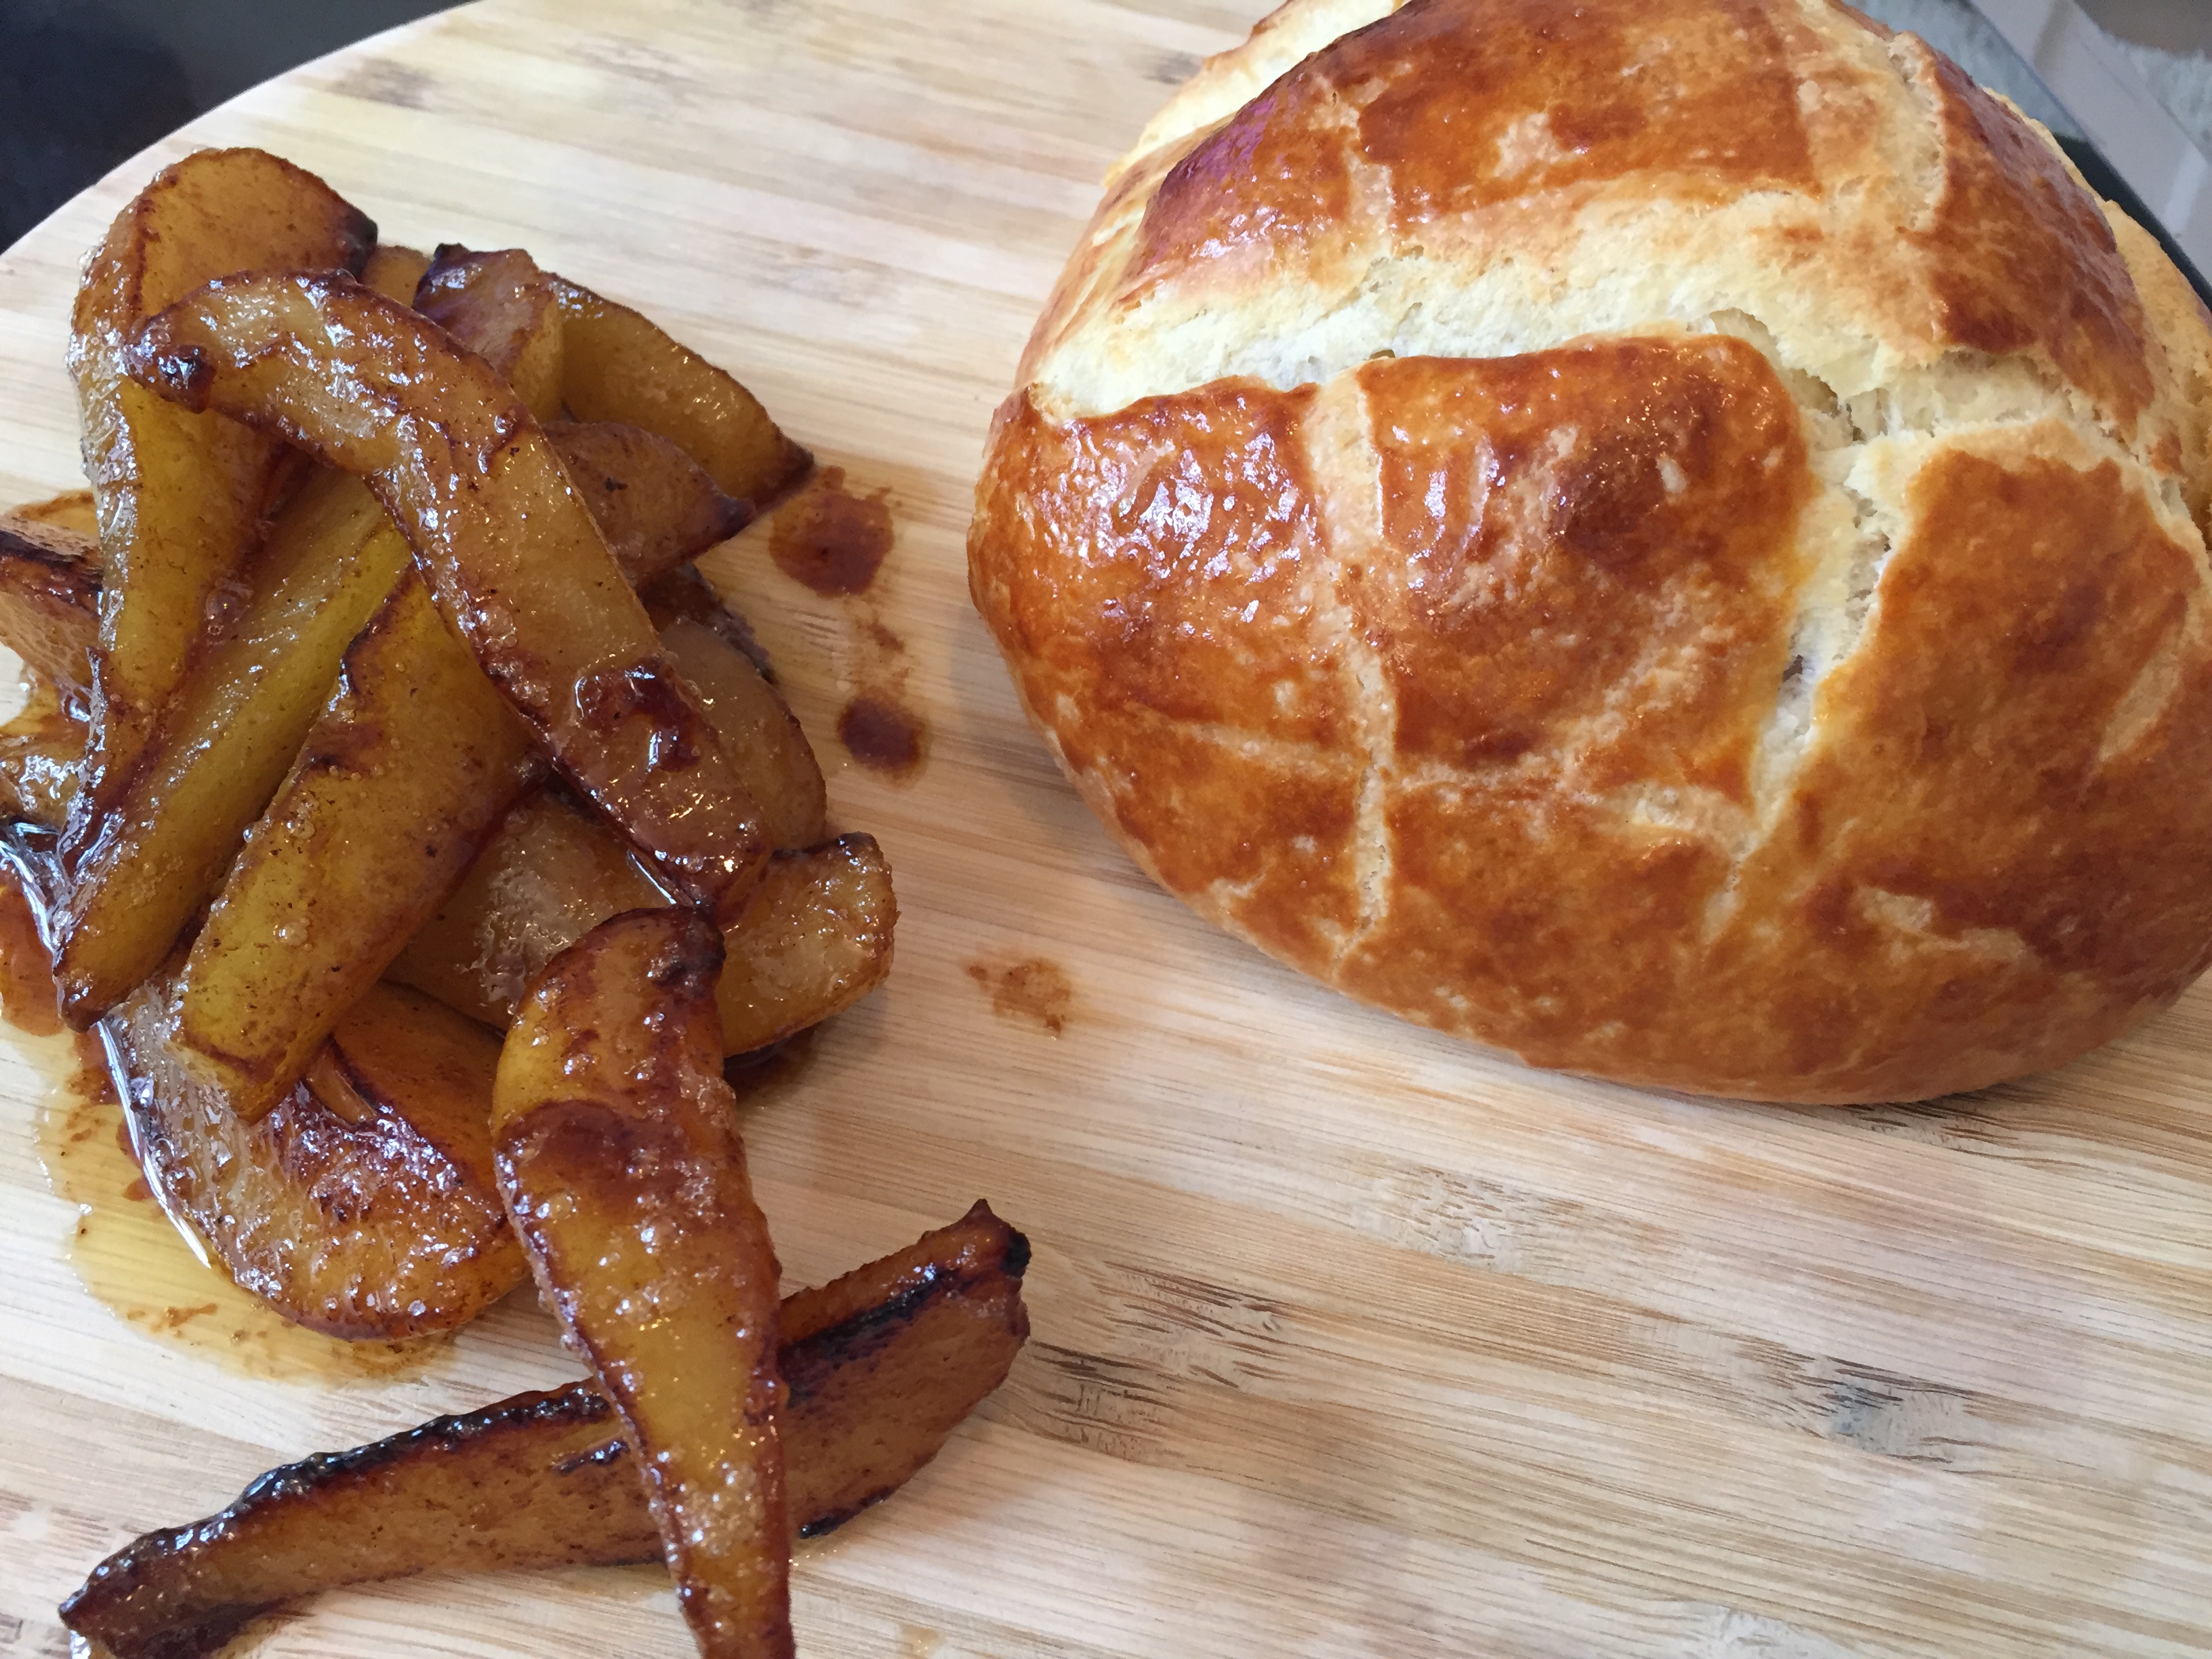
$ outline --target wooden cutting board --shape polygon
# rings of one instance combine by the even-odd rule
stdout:
[[[964,588],[962,535],[986,421],[1107,164],[1199,57],[1240,34],[1261,0],[670,0],[514,3],[470,6],[302,70],[205,118],[63,210],[0,260],[0,501],[38,497],[78,482],[64,324],[80,256],[152,169],[198,143],[261,143],[321,173],[403,242],[528,246],[545,264],[646,310],[741,375],[857,492],[887,492],[897,541],[878,589],[862,601],[817,601],[744,540],[710,562],[773,651],[826,760],[837,822],[878,833],[894,862],[903,912],[892,980],[758,1097],[747,1123],[764,1202],[793,1282],[828,1277],[988,1199],[1035,1238],[1034,1338],[1006,1386],[907,1492],[799,1557],[801,1647],[813,1656],[1657,1655],[1739,1659],[2182,1653],[2212,1644],[2212,996],[2203,987],[2133,1038],[2054,1076],[1920,1107],[1845,1112],[1704,1103],[1529,1073],[1329,996],[1200,925],[1148,885],[1077,802],[1024,725]],[[123,1191],[131,1174],[54,1089],[66,1044],[19,1040],[0,1073],[0,1655],[63,1653],[53,1605],[95,1560],[141,1529],[210,1512],[262,1468],[576,1374],[526,1292],[428,1355],[340,1357],[244,1316]],[[657,1569],[420,1582],[331,1597],[256,1637],[264,1655],[682,1655],[690,1649]],[[848,697],[873,689],[927,719],[927,762],[904,784],[855,765],[830,735]]]

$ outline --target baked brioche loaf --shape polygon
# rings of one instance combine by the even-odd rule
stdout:
[[[1923,1098],[2066,1061],[2164,1005],[2212,961],[2212,644],[2205,592],[2212,319],[2148,236],[2089,194],[2046,134],[1922,44],[1820,0],[1293,0],[1179,93],[1116,173],[995,420],[970,539],[971,586],[1033,720],[1082,793],[1164,887],[1275,957],[1357,998],[1550,1066],[1709,1093],[1816,1103]]]

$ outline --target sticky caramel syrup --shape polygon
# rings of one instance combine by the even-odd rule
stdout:
[[[770,556],[785,574],[823,596],[854,596],[868,590],[893,545],[894,534],[887,488],[864,497],[845,490],[843,468],[824,467],[777,514],[770,538]]]
[[[864,693],[853,698],[841,713],[836,729],[841,743],[860,764],[896,778],[908,776],[920,768],[926,753],[927,729],[921,719],[894,699]]]
[[[94,1036],[63,1031],[47,958],[27,901],[12,878],[0,873],[0,1013],[14,1029],[6,1036],[48,1083],[48,1097],[37,1109],[38,1150],[53,1193],[78,1211],[66,1248],[71,1265],[88,1291],[117,1316],[152,1339],[188,1348],[245,1376],[331,1384],[389,1380],[422,1369],[447,1346],[441,1337],[411,1343],[355,1342],[325,1336],[292,1324],[209,1263],[201,1243],[172,1221],[155,1200],[134,1153],[101,1046]]]
[[[770,532],[770,557],[785,574],[819,595],[846,601],[862,667],[836,727],[840,742],[860,765],[895,781],[906,781],[918,774],[927,757],[927,724],[906,697],[905,642],[883,623],[872,590],[896,538],[887,488],[863,495],[847,490],[843,468],[823,467],[778,511]]]

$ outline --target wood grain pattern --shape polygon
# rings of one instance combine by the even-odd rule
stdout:
[[[960,1213],[979,1194],[1035,1238],[1034,1339],[1007,1385],[907,1494],[799,1556],[794,1577],[801,1650],[818,1656],[1449,1655],[1798,1659],[2181,1654],[2212,1644],[2212,992],[2063,1073],[1929,1106],[1842,1113],[1695,1103],[1528,1073],[1331,997],[1207,930],[1148,885],[1077,803],[1024,725],[965,591],[961,544],[985,423],[1107,164],[1196,58],[1240,34],[1261,0],[662,0],[620,7],[494,0],[380,40],[260,88],[124,169],[0,258],[0,501],[41,496],[78,480],[63,330],[79,257],[152,167],[196,143],[260,143],[323,173],[402,241],[527,245],[545,265],[647,312],[741,376],[855,490],[888,489],[899,539],[875,592],[823,601],[775,569],[757,527],[709,563],[757,625],[830,768],[833,821],[882,838],[904,913],[893,978],[747,1108],[756,1180],[792,1283],[817,1281]],[[338,1385],[240,1375],[119,1319],[82,1288],[66,1248],[77,1212],[48,1188],[36,1151],[54,1045],[20,1040],[0,1060],[0,1656],[64,1652],[52,1606],[97,1558],[141,1529],[213,1510],[262,1468],[577,1374],[534,1306],[511,1301],[425,1363]],[[686,1653],[665,1580],[627,1570],[406,1585],[332,1597],[258,1638],[268,1656]],[[898,694],[930,723],[927,763],[903,786],[848,763],[831,735],[845,698],[864,688]],[[1024,960],[1065,974],[1060,1032],[993,991]]]

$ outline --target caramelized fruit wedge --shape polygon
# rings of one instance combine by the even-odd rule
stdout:
[[[512,386],[534,416],[545,422],[562,416],[562,317],[552,281],[520,250],[474,253],[456,245],[443,245],[425,270],[412,299],[414,307],[477,354]]]
[[[26,705],[0,729],[0,817],[56,830],[63,828],[75,795],[86,744],[92,653],[97,642],[100,581],[99,553],[89,492],[76,492],[0,514],[0,641],[17,653],[27,672]]]
[[[62,851],[74,878],[60,925],[57,969],[66,1018],[81,1028],[111,1007],[162,963],[185,927],[215,890],[245,834],[283,778],[328,695],[343,650],[408,565],[409,551],[368,490],[342,474],[323,473],[310,481],[281,517],[257,566],[257,591],[230,635],[207,653],[178,696],[130,784],[90,819],[76,813]]]
[[[78,392],[86,469],[97,499],[105,572],[95,717],[82,815],[103,815],[184,674],[213,595],[252,547],[288,462],[280,440],[216,416],[188,413],[131,380],[124,356],[143,319],[218,276],[246,270],[359,270],[376,240],[373,223],[312,174],[259,149],[200,150],[161,172],[118,216],[88,264],[75,306],[68,361]]]
[[[29,676],[25,706],[0,729],[0,815],[12,822],[58,832],[63,827],[76,790],[87,734],[84,722],[76,716],[77,698],[64,698],[52,682],[36,674]]]
[[[775,855],[767,878],[729,933],[730,953],[715,989],[726,1052],[735,1054],[769,1047],[841,1012],[879,984],[889,972],[897,910],[890,872],[877,842],[866,835],[850,835],[816,848]]]
[[[726,494],[763,508],[808,470],[811,458],[781,431],[750,392],[732,376],[686,348],[641,314],[556,276],[550,278],[562,314],[562,389],[568,410],[577,420],[617,422],[640,427],[672,440],[699,462]]]
[[[468,343],[510,380],[541,421],[565,410],[578,421],[617,422],[643,428],[672,441],[697,461],[727,495],[763,507],[808,469],[811,459],[781,432],[751,392],[731,375],[681,344],[645,316],[544,270],[521,249],[477,252],[452,244],[441,247],[416,296],[416,306]]]
[[[70,531],[89,538],[96,548],[99,529],[96,505],[93,492],[88,489],[70,490],[40,501],[12,508],[9,517]]]
[[[531,979],[555,956],[616,914],[661,902],[617,838],[556,795],[539,795],[519,803],[459,888],[392,963],[386,974],[489,1025],[505,1028]],[[873,837],[854,833],[812,848],[776,854],[757,892],[726,935],[728,953],[716,991],[726,1054],[762,1048],[842,1012],[883,981],[890,969],[897,912],[890,872]]]
[[[99,549],[96,537],[18,513],[0,517],[0,640],[16,652],[28,668],[67,691],[80,696],[89,690],[91,653],[96,643],[100,584]]]
[[[686,563],[744,528],[752,516],[749,505],[724,495],[696,461],[671,441],[635,427],[614,423],[548,421],[544,427],[575,488],[583,495],[627,579],[639,588]]]
[[[431,263],[430,258],[416,250],[399,245],[378,244],[359,272],[362,283],[401,305],[412,305],[417,287]]]
[[[773,846],[784,849],[813,846],[826,836],[827,800],[824,778],[805,734],[784,699],[746,653],[709,623],[678,617],[659,629],[663,650],[697,694],[732,754],[738,758]]]
[[[154,981],[103,1022],[141,1161],[166,1210],[202,1237],[235,1282],[295,1322],[337,1337],[392,1340],[459,1328],[520,1282],[526,1265],[500,1206],[486,1123],[498,1038],[430,1000],[395,987],[376,987],[350,1010],[313,1060],[307,1080],[259,1121],[248,1121],[179,1062],[165,980]]]
[[[503,380],[427,319],[343,277],[312,274],[217,281],[149,321],[131,349],[131,372],[189,408],[211,408],[295,441],[331,464],[365,477],[409,538],[441,608],[506,696],[535,727],[561,769],[653,860],[659,878],[698,903],[732,914],[761,877],[769,848],[752,803],[696,700],[661,653],[648,620],[538,425]]]
[[[625,1423],[684,1614],[705,1659],[786,1659],[793,1650],[789,1618],[787,1524],[776,1369],[777,1262],[749,1182],[732,1094],[722,1077],[720,1023],[713,996],[723,952],[714,928],[690,910],[632,911],[602,925],[551,963],[529,991],[502,1047],[494,1094],[493,1124],[501,1189],[541,1290]]]
[[[247,839],[182,969],[174,1034],[244,1118],[258,1118],[289,1095],[325,1038],[459,880],[511,805],[537,781],[543,769],[530,732],[495,690],[410,568],[376,616],[347,648],[336,692],[307,735],[289,777]]]
[[[143,1536],[101,1564],[61,1608],[68,1627],[121,1659],[208,1659],[250,1620],[283,1603],[331,1589],[429,1572],[487,1571],[657,1560],[660,1540],[617,1414],[591,1382],[522,1395],[347,1452],[316,1457],[265,1474],[217,1516]],[[783,1302],[778,1361],[788,1394],[782,1418],[790,1519],[797,1536],[818,1536],[894,1492],[934,1456],[955,1426],[1003,1380],[1028,1333],[1020,1287],[1028,1243],[979,1203],[962,1222],[926,1236],[914,1247]]]
[[[451,245],[441,247],[415,292],[414,307],[507,380],[551,440],[577,488],[590,500],[611,548],[633,586],[640,586],[737,532],[753,514],[747,501],[725,495],[700,462],[670,437],[614,418],[564,420],[563,359],[564,319],[557,284],[520,249],[477,253]],[[592,499],[601,489],[635,492],[628,502]]]
[[[260,1297],[286,1318],[335,1336],[396,1340],[458,1328],[514,1288],[526,1268],[496,1192],[488,1106],[499,1047],[497,1036],[429,1000],[399,988],[380,988],[354,1008],[319,1054],[310,1081],[257,1125],[239,1119],[219,1093],[184,1073],[170,1042],[165,982],[153,981],[100,1027],[137,1156],[162,1208],[244,1289]],[[48,939],[58,861],[28,836],[0,837],[0,848]]]
[[[387,967],[387,975],[495,1029],[506,1030],[529,983],[556,956],[616,914],[664,904],[665,897],[643,873],[626,842],[562,793],[550,791],[526,797],[514,807],[460,884]]]

